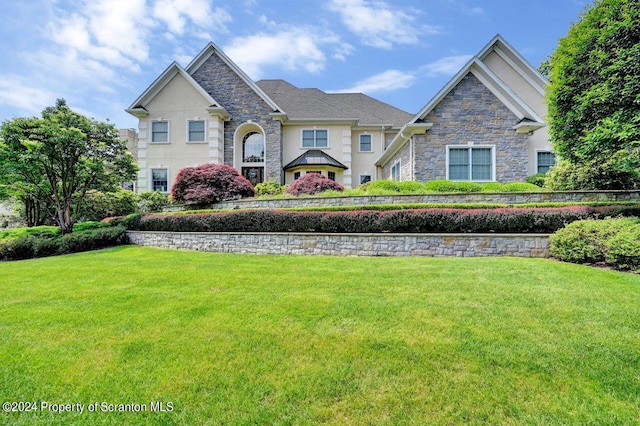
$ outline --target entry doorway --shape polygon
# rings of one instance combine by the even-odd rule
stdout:
[[[256,186],[258,183],[262,183],[264,180],[264,167],[242,167],[242,174],[246,179],[250,181],[253,186]]]

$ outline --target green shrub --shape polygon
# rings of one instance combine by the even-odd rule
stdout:
[[[108,223],[99,222],[95,221],[85,221],[87,222],[75,223],[73,229],[73,233],[84,233],[91,232],[96,229],[100,228],[109,227],[112,225]]]
[[[425,189],[424,184],[419,182],[413,181],[402,181],[398,183],[398,188],[400,193],[407,194],[424,193]]]
[[[640,224],[636,221],[627,226],[622,230],[609,238],[606,242],[605,249],[606,249],[605,262],[610,265],[615,266],[617,269],[639,271],[640,267]]]
[[[638,172],[618,169],[606,163],[594,163],[583,165],[572,164],[565,160],[561,159],[548,171],[545,180],[545,187],[555,191],[570,190],[608,190],[635,189],[640,186],[640,177]]]
[[[538,173],[530,176],[526,179],[526,182],[537,186],[543,188],[545,185],[546,174],[542,173]]]
[[[64,235],[60,240],[58,253],[72,253],[92,250],[124,244],[126,241],[125,227],[121,226],[108,226],[110,227],[96,229],[89,233],[75,233]]]
[[[507,183],[503,185],[503,192],[539,192],[544,190],[542,188],[534,184],[523,182],[515,182],[511,183]]]
[[[151,191],[147,192],[144,192],[138,195],[138,199],[137,208],[139,213],[145,213],[160,212],[166,206],[170,204],[169,198],[168,194],[165,194],[158,191]]]
[[[376,180],[359,186],[359,188],[363,188],[368,194],[374,194],[385,195],[391,193],[396,193],[400,192],[400,188],[397,181],[391,180]]]
[[[481,184],[482,190],[482,192],[497,192],[495,193],[505,192],[504,185],[504,184],[497,182],[486,182],[488,183],[483,183]]]
[[[33,227],[29,227],[15,228],[10,229],[0,232],[0,240],[8,240],[22,238],[28,236],[32,236],[40,238],[51,238],[56,237],[60,235],[60,228],[55,226],[37,226]]]
[[[640,220],[636,218],[607,218],[602,220],[583,220],[574,222],[556,232],[550,239],[550,254],[561,260],[576,263],[603,263],[619,269],[627,269],[636,270],[640,268]]]
[[[283,194],[286,190],[287,186],[280,185],[278,182],[272,181],[266,181],[256,185],[255,188],[256,196],[272,196],[279,195]]]
[[[98,221],[106,217],[116,216],[120,216],[136,212],[137,206],[138,198],[134,192],[121,189],[114,192],[103,192],[92,190],[87,192],[83,203],[77,216],[80,220],[87,221]]]
[[[111,226],[104,224],[97,224],[87,224],[83,230],[62,236],[53,236],[45,234],[39,236],[24,234],[16,238],[0,240],[0,260],[18,260],[91,250],[118,245],[126,243],[126,228],[122,226]],[[93,228],[90,226],[98,226]]]
[[[424,183],[425,190],[432,192],[479,192],[483,190],[481,184],[473,182],[461,181],[435,180]]]

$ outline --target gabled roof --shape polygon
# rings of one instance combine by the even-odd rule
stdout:
[[[224,53],[221,49],[216,46],[213,42],[209,42],[201,52],[187,65],[186,70],[192,76],[204,63],[208,58],[215,54],[228,66],[259,96],[276,112],[284,112],[273,99],[272,99],[254,82],[228,57]]]
[[[221,105],[192,78],[177,62],[173,62],[125,111],[136,116],[146,116],[148,113],[146,107],[162,90],[176,75],[180,75],[200,94],[204,97],[212,108],[221,108]]]
[[[549,83],[547,79],[534,67],[498,33],[478,54],[477,57],[483,60],[493,51],[512,67],[520,71],[520,75],[536,90],[544,97],[546,93],[546,87]]]
[[[412,119],[412,123],[422,120],[448,95],[451,90],[457,86],[464,77],[471,73],[483,83],[506,107],[512,111],[520,121],[526,119],[532,122],[544,124],[544,120],[540,117],[511,89],[482,62],[493,51],[498,52],[512,66],[532,84],[532,86],[543,93],[546,80],[530,65],[498,34],[451,79]]]
[[[283,80],[261,80],[256,83],[260,87],[286,111],[287,119],[291,121],[352,121],[361,126],[375,126],[400,127],[411,118],[411,114],[370,97],[361,93],[343,93],[329,94],[315,88],[299,88]]]
[[[321,150],[309,150],[304,153],[283,167],[284,171],[298,167],[307,166],[329,166],[344,169],[348,169],[348,167]]]

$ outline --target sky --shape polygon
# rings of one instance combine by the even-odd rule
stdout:
[[[591,0],[192,0],[0,0],[0,123],[15,117],[37,116],[58,98],[64,98],[72,109],[93,119],[111,122],[120,128],[137,128],[137,119],[123,111],[174,61],[185,67],[211,40],[253,79],[283,79],[301,88],[317,88],[327,92],[361,92],[411,113],[416,113],[439,91],[472,56],[479,52],[496,34],[500,34],[536,68],[551,53]]]

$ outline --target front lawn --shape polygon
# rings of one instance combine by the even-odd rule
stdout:
[[[0,413],[1,423],[22,424],[478,424],[631,424],[640,422],[640,276],[539,259],[489,258],[359,258],[234,255],[178,251],[126,246],[101,251],[0,264],[0,400],[34,402],[38,411]],[[42,409],[44,404],[82,404],[85,412],[57,413]],[[103,412],[128,407],[115,404],[136,404],[140,412]],[[163,402],[164,412],[151,412],[152,403]],[[87,409],[98,402],[96,412]]]

